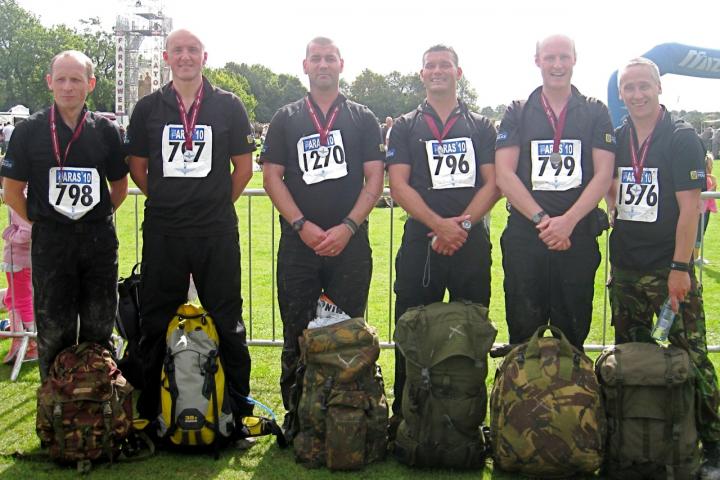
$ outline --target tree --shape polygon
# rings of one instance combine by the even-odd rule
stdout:
[[[0,109],[5,110],[17,104],[23,104],[33,111],[48,105],[52,100],[52,96],[48,89],[45,78],[52,58],[61,51],[71,49],[82,51],[87,54],[96,65],[96,73],[97,83],[95,91],[88,99],[88,104],[91,109],[111,110],[114,100],[115,54],[111,34],[101,30],[99,19],[95,18],[84,21],[86,29],[81,33],[64,25],[48,28],[44,27],[34,15],[20,7],[15,0],[0,0]]]
[[[467,104],[468,108],[472,111],[476,111],[480,108],[477,105],[477,93],[465,76],[462,76],[458,82],[457,87],[458,94],[458,98]]]
[[[203,73],[213,85],[230,92],[238,96],[244,104],[249,116],[251,120],[255,120],[255,110],[258,104],[257,100],[250,91],[250,87],[246,78],[226,68],[212,69],[214,68],[204,68]]]
[[[229,71],[233,72],[246,78],[251,92],[257,101],[257,107],[255,113],[257,121],[263,123],[268,123],[279,108],[305,95],[306,91],[299,79],[294,76],[284,74],[278,75],[263,65],[255,64],[250,66],[244,63],[240,64],[230,62],[224,67]]]

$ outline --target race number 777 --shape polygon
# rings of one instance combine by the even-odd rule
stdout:
[[[170,144],[173,148],[170,155],[168,162],[172,162],[173,161],[180,146],[184,142],[175,142],[171,141]],[[204,141],[203,143],[195,143],[194,146],[197,147],[197,152],[195,152],[194,158],[192,162],[195,163],[199,160],[205,145]]]

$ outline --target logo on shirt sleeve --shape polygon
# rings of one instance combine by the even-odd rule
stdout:
[[[706,172],[703,170],[691,170],[690,173],[690,179],[692,180],[705,179],[706,177]]]
[[[1,166],[2,164],[2,167],[7,169],[11,169],[13,168],[14,160],[8,157],[5,157],[2,161]]]
[[[616,144],[616,139],[614,135],[610,134],[605,134],[605,143],[610,144]]]
[[[395,153],[395,149],[393,148],[389,149],[388,149],[386,154],[386,158],[390,158],[394,157]]]
[[[252,134],[248,134],[246,138],[247,142],[252,145],[253,144],[255,143],[254,135]]]
[[[508,136],[507,132],[502,131],[497,133],[496,141],[501,141],[506,140]]]

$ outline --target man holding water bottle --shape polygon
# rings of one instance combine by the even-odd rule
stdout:
[[[676,315],[668,333],[670,342],[688,351],[700,377],[697,382],[700,401],[697,423],[705,457],[701,478],[720,478],[720,428],[718,383],[714,368],[708,357],[705,334],[705,321],[701,291],[694,273],[692,257],[698,220],[700,193],[705,183],[704,148],[692,126],[683,121],[673,121],[669,112],[659,102],[661,87],[658,66],[643,57],[628,62],[618,73],[620,96],[627,107],[630,117],[616,130],[617,146],[615,180],[608,196],[609,203],[614,202],[614,227],[610,240],[610,259],[612,266],[610,296],[616,343],[636,341],[650,341],[654,314],[670,319],[673,314],[661,311],[665,301]],[[652,331],[652,337],[663,339],[659,332]]]

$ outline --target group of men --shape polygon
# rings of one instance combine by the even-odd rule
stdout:
[[[368,216],[381,194],[386,165],[393,199],[409,213],[396,262],[396,321],[409,307],[443,300],[444,295],[490,305],[491,250],[486,216],[502,194],[508,199],[509,220],[501,238],[506,314],[511,344],[523,342],[542,324],[556,324],[579,349],[590,331],[595,274],[601,258],[596,238],[606,228],[607,216],[597,205],[606,196],[612,222],[610,294],[617,342],[647,340],[654,315],[668,295],[678,316],[669,338],[689,351],[700,373],[698,425],[706,457],[705,472],[717,472],[720,450],[717,377],[707,355],[702,300],[691,262],[698,215],[697,206],[704,181],[703,146],[687,124],[674,122],[659,101],[661,86],[657,66],[645,59],[632,59],[619,73],[620,96],[628,107],[629,119],[615,132],[604,104],[583,95],[570,83],[577,55],[572,39],[558,34],[537,42],[535,60],[543,82],[526,100],[511,103],[497,132],[489,120],[469,110],[456,93],[462,70],[455,50],[439,44],[423,52],[420,74],[427,96],[418,108],[396,119],[386,140],[372,111],[340,94],[339,79],[345,65],[339,49],[329,38],[316,37],[307,45],[303,68],[310,86],[308,95],[279,109],[270,123],[260,157],[265,188],[280,215],[277,282],[284,337],[280,386],[285,409],[293,410],[291,394],[299,358],[298,337],[315,315],[318,297],[323,293],[351,317],[364,315],[372,271],[372,254],[368,238]],[[236,96],[217,88],[201,75],[208,55],[198,37],[186,29],[169,34],[164,55],[174,80],[138,102],[130,121],[127,145],[122,145],[117,127],[86,109],[85,99],[95,86],[92,62],[80,52],[66,51],[53,58],[47,78],[55,103],[18,126],[1,169],[7,204],[33,223],[32,261],[41,375],[44,379],[55,354],[78,339],[106,343],[112,329],[116,305],[117,241],[111,216],[127,195],[127,171],[146,196],[143,234],[141,353],[145,380],[137,406],[141,417],[152,419],[158,415],[160,374],[167,323],[186,298],[191,274],[201,302],[215,319],[221,340],[221,354],[237,418],[250,414],[250,360],[242,317],[237,219],[233,205],[252,176],[253,131],[245,108]],[[402,354],[396,352],[393,414],[400,416],[405,375]]]

